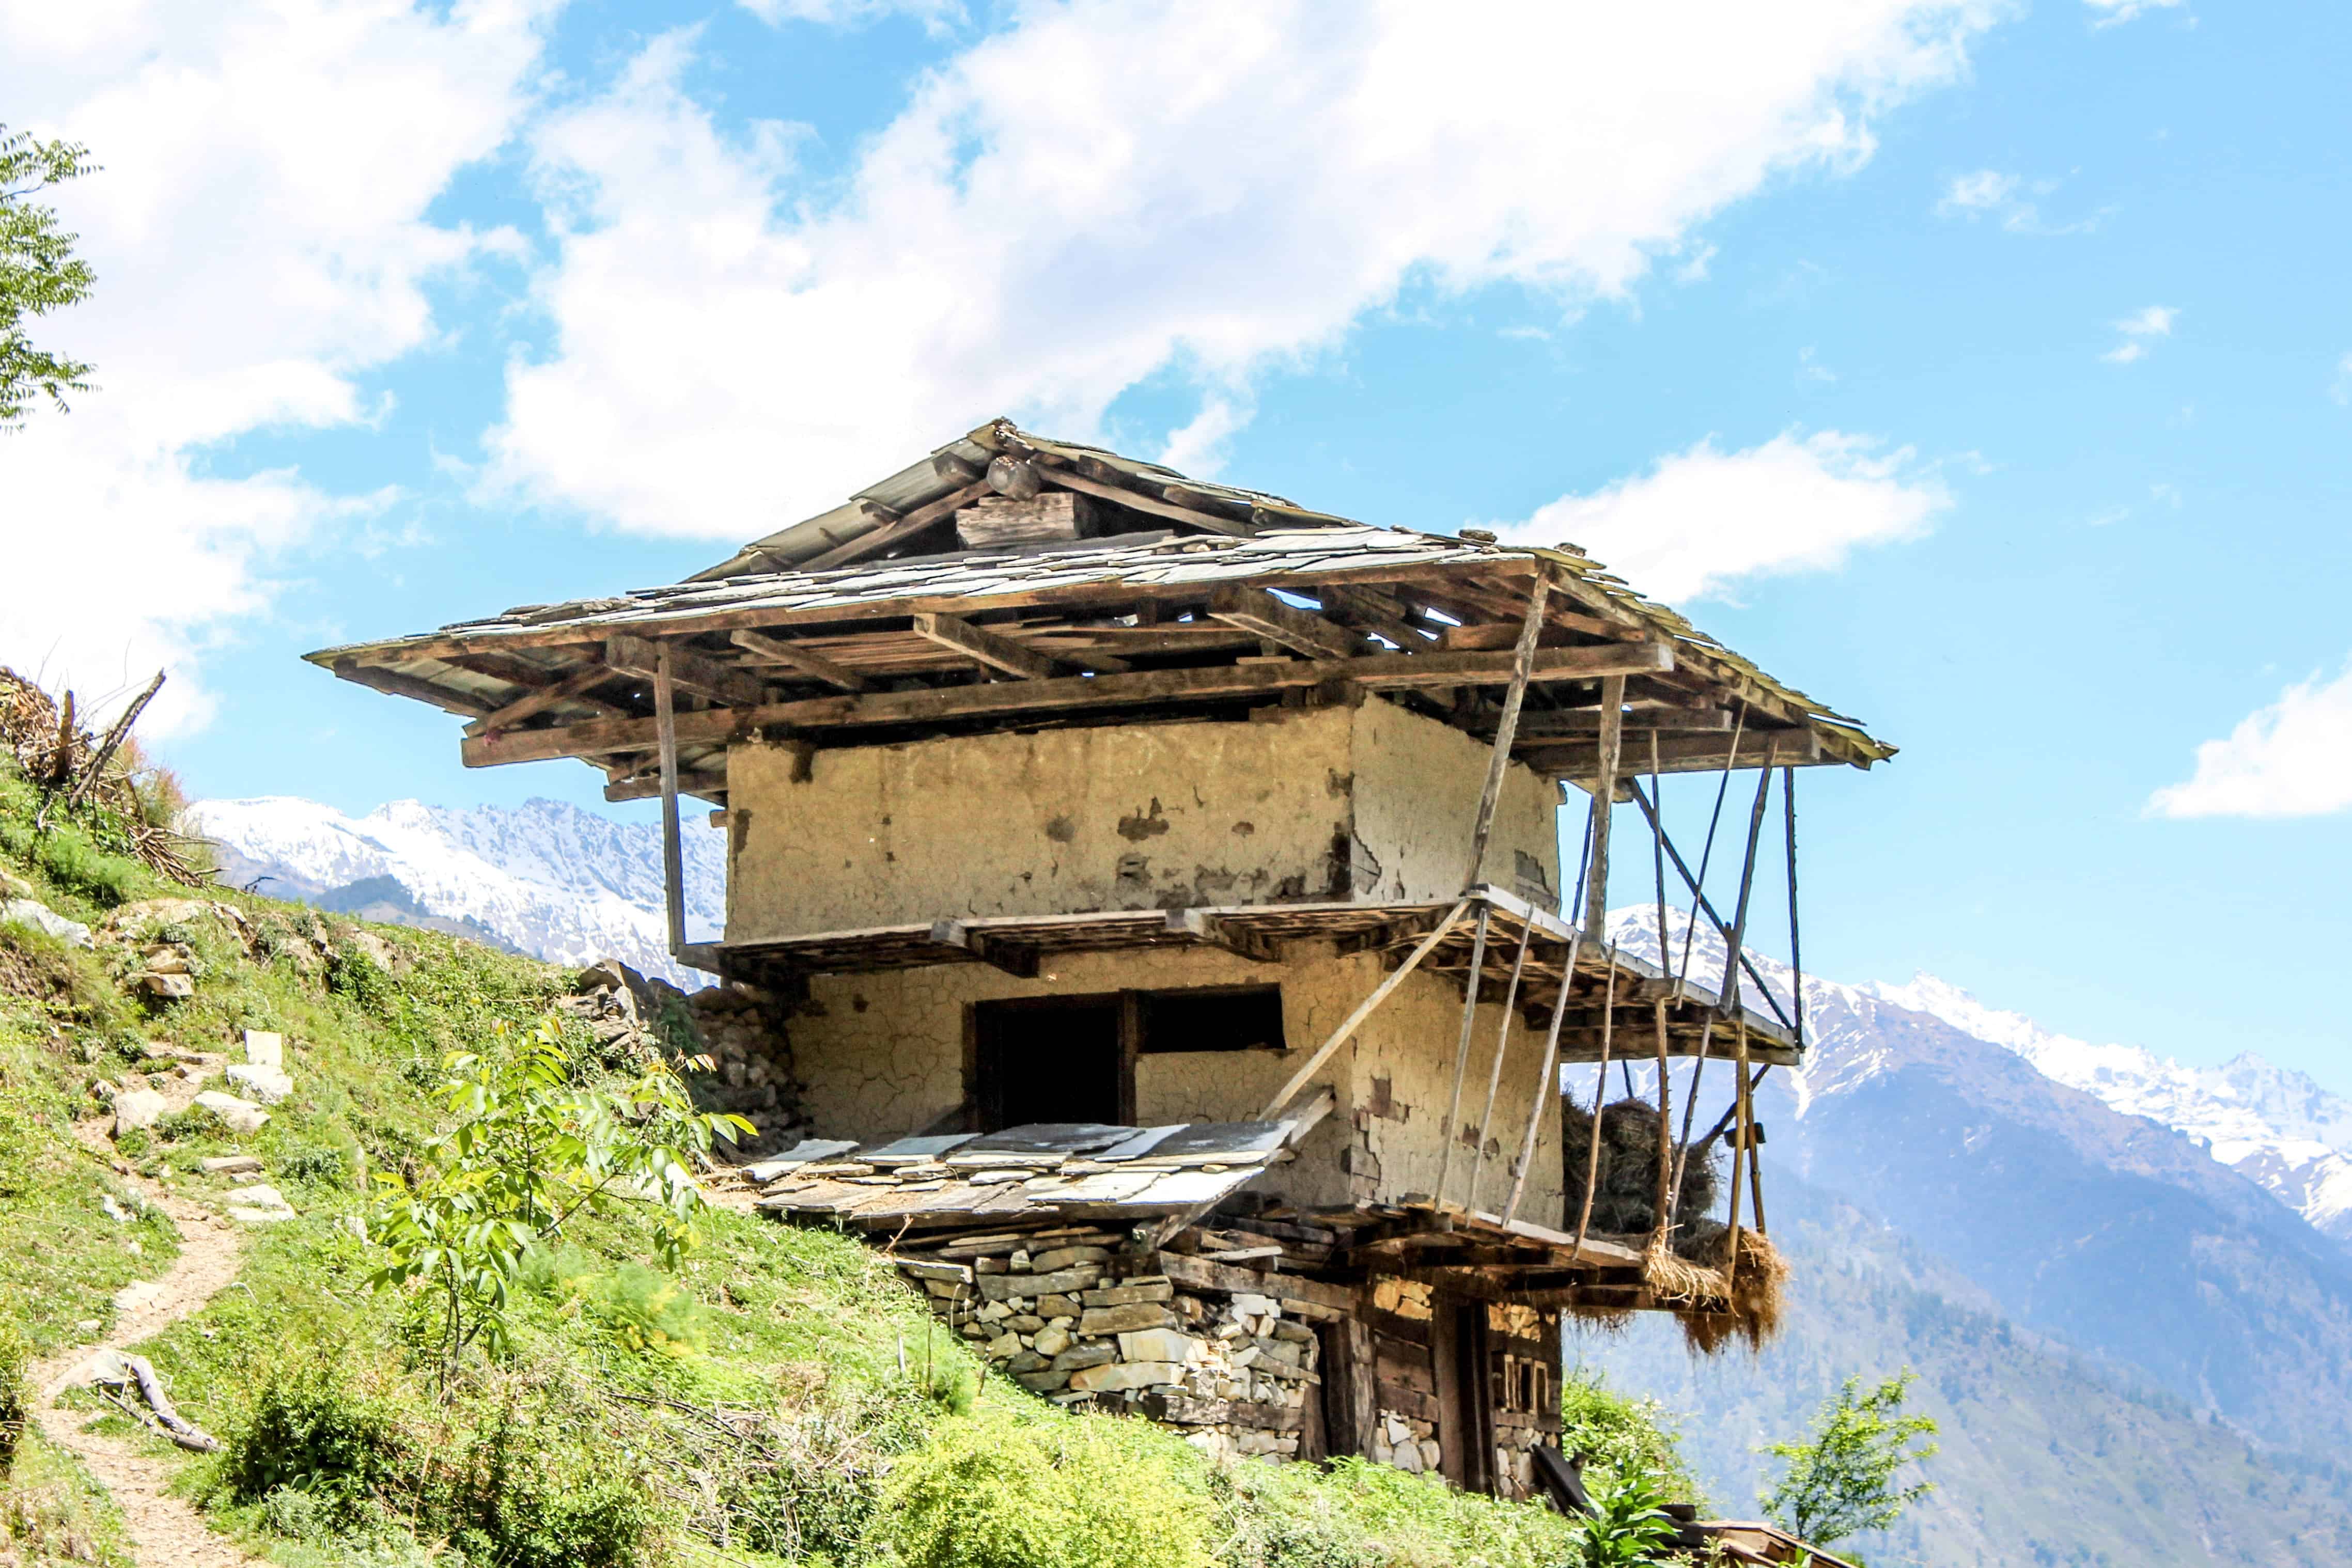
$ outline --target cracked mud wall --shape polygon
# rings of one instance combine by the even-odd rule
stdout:
[[[737,746],[730,753],[729,940],[974,916],[1223,905],[1349,895],[1334,850],[1350,831],[1349,727],[1346,710],[1274,710],[1281,722],[1161,723],[940,739],[903,746],[797,752],[790,747]]]
[[[805,1009],[792,1020],[794,1064],[817,1135],[877,1139],[914,1132],[952,1116],[966,1102],[965,1010],[972,1001],[1209,986],[1281,984],[1286,1050],[1153,1053],[1137,1059],[1137,1114],[1142,1124],[1248,1119],[1385,974],[1374,956],[1339,954],[1330,943],[1297,942],[1279,965],[1258,964],[1213,949],[1171,949],[1051,956],[1038,977],[1025,980],[978,963],[813,978]],[[1461,992],[1444,978],[1418,973],[1409,977],[1318,1075],[1339,1093],[1336,1109],[1306,1140],[1295,1163],[1276,1168],[1257,1184],[1304,1205],[1328,1205],[1434,1193],[1462,1011]],[[1531,1103],[1537,1103],[1539,1136],[1520,1217],[1557,1226],[1562,1207],[1558,1097],[1538,1083],[1541,1034],[1514,1019],[1492,1127],[1479,1128],[1502,1009],[1490,1003],[1477,1009],[1464,1092],[1463,1133],[1446,1196],[1463,1201],[1476,1145],[1488,1147],[1476,1204],[1496,1210],[1505,1202]]]
[[[730,843],[728,937],[733,941],[965,917],[1327,900],[1399,901],[1444,898],[1458,893],[1489,749],[1470,737],[1382,699],[1348,706],[1261,710],[1248,722],[1165,722],[950,738],[905,745],[810,751],[794,746],[740,745],[730,751]],[[1486,877],[1502,885],[1558,886],[1557,789],[1515,765],[1500,800]]]

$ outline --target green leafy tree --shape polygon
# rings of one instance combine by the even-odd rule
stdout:
[[[1659,1484],[1641,1470],[1629,1470],[1614,1485],[1593,1490],[1594,1514],[1580,1520],[1581,1568],[1633,1568],[1663,1561],[1664,1544],[1677,1532],[1677,1526],[1663,1509],[1666,1495]]]
[[[1933,1491],[1935,1483],[1922,1479],[1902,1486],[1897,1478],[1906,1466],[1922,1464],[1939,1450],[1930,1438],[1938,1429],[1932,1416],[1902,1414],[1914,1374],[1907,1368],[1864,1393],[1859,1377],[1848,1378],[1836,1396],[1823,1406],[1811,1440],[1770,1445],[1767,1450],[1788,1466],[1780,1482],[1761,1500],[1768,1516],[1801,1539],[1822,1546],[1865,1530],[1879,1529],[1893,1523],[1906,1507]]]
[[[445,1393],[465,1350],[478,1338],[492,1351],[505,1349],[509,1297],[530,1250],[554,1241],[578,1215],[631,1210],[650,1221],[656,1255],[673,1268],[689,1245],[705,1200],[690,1167],[718,1139],[754,1131],[740,1116],[698,1113],[677,1072],[658,1059],[614,1087],[582,1082],[557,1017],[551,1016],[507,1049],[450,1056],[442,1093],[457,1126],[428,1145],[411,1171],[377,1174],[381,1197],[368,1228],[385,1256],[373,1281],[381,1289],[422,1281],[434,1308],[429,1330]]]
[[[88,391],[89,366],[34,346],[27,333],[27,321],[79,301],[89,294],[95,277],[87,263],[73,256],[75,235],[59,230],[56,211],[31,199],[46,189],[94,171],[83,146],[57,140],[44,142],[0,125],[0,430],[17,425],[34,399],[45,395],[61,410],[66,408],[66,393]]]

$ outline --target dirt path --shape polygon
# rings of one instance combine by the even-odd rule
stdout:
[[[262,1568],[262,1563],[209,1529],[189,1504],[165,1493],[173,1470],[165,1461],[140,1452],[134,1441],[81,1431],[89,1414],[56,1405],[73,1372],[101,1349],[124,1349],[198,1310],[234,1280],[240,1263],[240,1239],[234,1222],[135,1176],[122,1177],[172,1218],[180,1235],[181,1253],[170,1270],[159,1280],[135,1282],[117,1293],[118,1322],[106,1338],[60,1353],[31,1369],[41,1429],[50,1442],[72,1454],[111,1494],[125,1518],[136,1563],[147,1568]],[[87,1124],[76,1131],[85,1144],[110,1154],[100,1124]]]

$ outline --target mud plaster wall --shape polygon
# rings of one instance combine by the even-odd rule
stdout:
[[[903,746],[817,751],[804,762],[790,747],[735,747],[730,753],[730,851],[728,936],[732,940],[967,916],[1247,904],[1286,898],[1348,896],[1333,851],[1350,830],[1349,714],[1336,710],[1282,710],[1284,722],[1151,724],[952,738]]]
[[[1355,708],[1353,747],[1356,895],[1370,902],[1448,898],[1463,887],[1475,811],[1492,747],[1462,732],[1390,702],[1375,700]],[[1479,880],[1508,889],[1523,880],[1559,889],[1558,788],[1518,763],[1507,768]]]
[[[730,751],[730,941],[961,917],[1210,906],[1317,899],[1429,900],[1458,893],[1488,748],[1452,728],[1376,697],[1353,707],[1263,710],[1253,722],[1143,724],[943,739],[903,746],[814,751],[758,744]],[[1509,887],[1531,866],[1548,885],[1557,886],[1556,789],[1516,765],[1501,799],[1487,867],[1490,879]]]
[[[909,1133],[948,1117],[966,1102],[964,1009],[977,1000],[1204,986],[1280,983],[1287,1050],[1157,1053],[1138,1058],[1137,1113],[1143,1124],[1248,1119],[1384,975],[1376,956],[1339,955],[1329,943],[1292,943],[1280,965],[1256,964],[1220,951],[1192,949],[1055,956],[1034,980],[977,964],[813,978],[808,1009],[791,1021],[794,1065],[817,1135],[872,1139]],[[1408,977],[1318,1075],[1338,1091],[1336,1110],[1308,1135],[1295,1164],[1276,1168],[1258,1184],[1304,1205],[1328,1205],[1434,1192],[1462,1009],[1460,992],[1444,978],[1417,973]],[[1491,1210],[1505,1201],[1531,1101],[1540,1100],[1539,1139],[1520,1217],[1556,1226],[1561,1212],[1558,1095],[1538,1095],[1540,1037],[1515,1019],[1477,1202]],[[1478,1008],[1463,1099],[1465,1127],[1481,1118],[1501,1009]],[[1471,1145],[1462,1145],[1446,1195],[1455,1202],[1467,1197]]]

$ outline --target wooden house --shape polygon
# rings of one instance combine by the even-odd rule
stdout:
[[[1892,749],[1646,601],[1579,551],[1368,526],[993,422],[822,515],[681,582],[312,654],[340,676],[464,715],[467,766],[578,757],[606,775],[608,799],[662,798],[670,831],[671,942],[693,964],[784,1002],[774,1045],[816,1134],[750,1169],[780,1215],[855,1225],[889,1250],[982,1353],[1047,1398],[1116,1404],[1188,1428],[1205,1448],[1286,1456],[1355,1452],[1507,1493],[1536,1483],[1528,1451],[1558,1433],[1559,1313],[1670,1309],[1720,1330],[1749,1326],[1770,1283],[1746,1088],[1802,1051],[1800,1023],[1733,972],[1726,994],[1635,961],[1600,940],[1612,801],[1635,800],[1652,825],[1658,774],[1738,770],[1792,789],[1796,768],[1873,765]],[[1733,1219],[1745,1185],[1759,1219],[1727,1226],[1664,1202],[1638,1232],[1591,1223],[1603,1140],[1559,1091],[1561,1066],[1616,1054],[1656,1063],[1735,1063],[1731,1109],[1698,1157],[1729,1164]],[[677,810],[684,795],[709,801],[730,837],[724,938],[688,947],[677,911]],[[1757,791],[1736,918],[1706,910],[1738,954],[1766,803]],[[1682,1193],[1678,1136],[1660,1104],[1656,1191]]]

